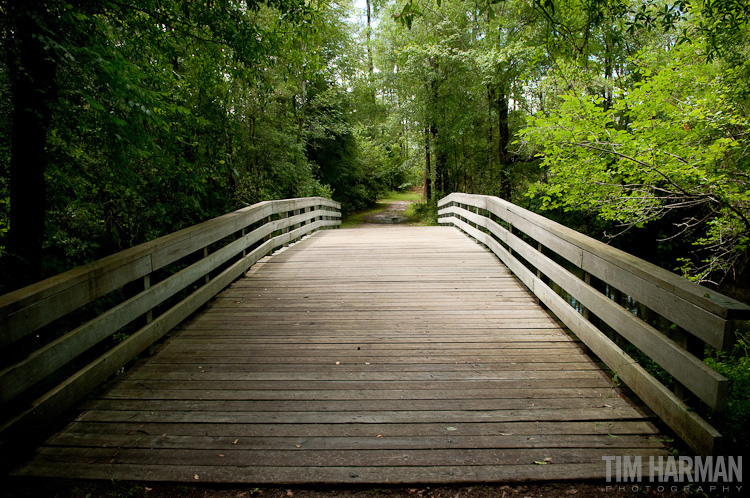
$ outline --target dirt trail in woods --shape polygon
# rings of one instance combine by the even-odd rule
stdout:
[[[410,224],[416,222],[413,214],[408,212],[409,207],[412,203],[421,201],[423,197],[423,191],[422,187],[410,187],[409,192],[408,199],[386,199],[379,201],[376,209],[365,212],[361,218],[361,222],[367,224],[385,224],[389,225],[398,224]]]

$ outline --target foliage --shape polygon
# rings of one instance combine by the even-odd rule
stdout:
[[[714,421],[721,432],[730,439],[732,449],[737,454],[741,454],[749,449],[750,441],[750,430],[747,421],[750,416],[750,343],[747,332],[738,339],[733,352],[728,353],[715,351],[705,360],[709,366],[727,378],[729,383],[728,394],[728,406],[726,414]]]
[[[28,9],[2,4],[0,20],[4,58],[0,64],[0,125],[0,256],[7,251],[11,191],[10,182],[11,140],[14,123],[12,82],[20,48],[14,37],[14,25],[26,14],[34,20],[48,58],[55,62],[54,93],[50,99],[43,170],[46,194],[39,192],[39,201],[46,205],[43,275],[48,276],[259,200],[315,195],[332,196],[356,207],[370,204],[388,183],[401,182],[399,155],[390,153],[388,142],[363,136],[344,82],[357,83],[358,60],[347,55],[358,50],[353,28],[345,22],[348,4],[324,1],[313,4],[293,0],[190,2],[90,2],[83,1],[31,3]],[[5,275],[20,255],[7,255],[0,263]],[[10,290],[15,282],[3,278],[4,290]]]
[[[559,208],[597,211],[603,218],[638,227],[654,220],[661,220],[671,211],[679,210],[682,214],[674,236],[687,232],[695,233],[695,244],[708,251],[698,265],[685,259],[685,270],[700,280],[707,280],[710,275],[724,274],[744,264],[750,228],[750,184],[745,170],[747,143],[748,116],[729,94],[727,73],[739,70],[704,60],[697,45],[684,45],[672,50],[666,59],[663,54],[642,52],[633,62],[642,79],[610,107],[605,106],[602,97],[575,91],[561,95],[562,104],[547,115],[532,116],[522,135],[543,152],[548,181],[533,186],[529,193],[542,199],[542,208]]]

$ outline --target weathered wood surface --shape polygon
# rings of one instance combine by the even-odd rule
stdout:
[[[86,402],[76,420],[42,446],[34,459],[15,470],[16,475],[210,482],[296,483],[447,483],[604,477],[603,455],[667,455],[647,410],[634,405],[566,333],[558,320],[538,306],[531,293],[491,253],[453,229],[441,227],[388,227],[320,232],[252,267],[249,275],[220,294],[211,307],[190,322],[155,355],[126,373],[96,399]]]

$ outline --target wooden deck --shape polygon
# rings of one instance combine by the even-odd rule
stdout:
[[[602,455],[667,455],[647,410],[634,406],[538,302],[495,256],[451,227],[376,227],[320,231],[252,268],[250,274],[220,294],[209,309],[190,321],[158,352],[121,377],[97,398],[86,403],[77,419],[38,450],[36,457],[16,470],[16,475],[199,482],[300,483],[448,483],[605,477]]]

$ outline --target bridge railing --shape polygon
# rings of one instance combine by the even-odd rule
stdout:
[[[633,256],[577,232],[497,197],[453,193],[439,201],[439,223],[454,225],[493,251],[526,286],[597,356],[681,438],[700,454],[710,454],[717,451],[721,435],[694,410],[700,403],[717,413],[725,411],[727,403],[727,379],[702,362],[706,344],[723,351],[732,344],[735,321],[750,318],[750,307]],[[642,367],[629,353],[646,355],[673,379],[671,390]]]
[[[276,249],[316,230],[341,224],[340,203],[319,197],[262,202],[148,242],[0,297],[0,405],[4,409],[0,421],[0,446],[10,444],[14,436],[28,438],[30,431],[56,418],[189,316],[245,272],[256,262]],[[88,320],[75,316],[87,307]],[[97,310],[104,303],[106,310]]]

